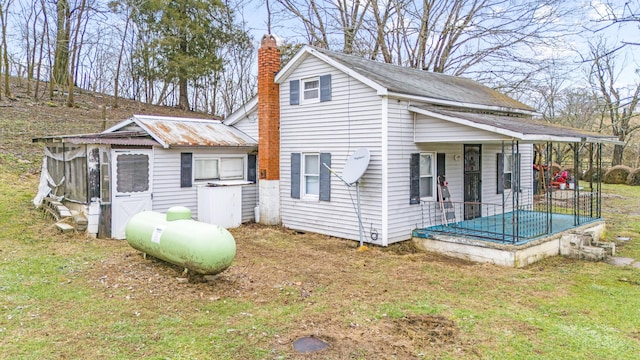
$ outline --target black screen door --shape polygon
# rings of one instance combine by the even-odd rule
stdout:
[[[481,145],[474,145],[464,144],[464,200],[465,204],[464,211],[464,218],[465,220],[477,218],[481,216],[481,181]]]

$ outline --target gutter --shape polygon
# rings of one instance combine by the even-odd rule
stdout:
[[[389,96],[397,97],[408,100],[413,100],[435,105],[449,106],[469,109],[478,110],[499,112],[535,116],[540,116],[541,114],[535,111],[531,110],[517,109],[505,107],[478,104],[446,100],[437,99],[394,92],[388,92]]]

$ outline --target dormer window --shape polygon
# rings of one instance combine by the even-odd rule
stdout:
[[[314,78],[302,80],[303,88],[303,103],[314,102],[319,101],[319,96],[320,82],[318,77]]]

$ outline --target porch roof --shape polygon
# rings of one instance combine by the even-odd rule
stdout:
[[[409,106],[409,110],[415,113],[490,132],[513,138],[517,140],[528,142],[569,142],[606,143],[619,143],[619,140],[615,137],[545,122],[522,116],[511,116],[503,114],[457,111],[445,108],[430,106],[414,106]]]

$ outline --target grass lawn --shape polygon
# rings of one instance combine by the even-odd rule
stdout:
[[[92,239],[79,234],[60,234],[54,229],[53,222],[31,206],[38,180],[35,175],[20,175],[3,167],[0,179],[0,359],[405,359],[409,358],[476,359],[637,359],[640,351],[640,269],[553,257],[522,270],[475,264],[417,251],[405,244],[359,252],[355,250],[357,243],[313,234],[299,234],[278,228],[248,225],[234,231],[239,251],[231,267],[211,281],[183,280],[180,269],[153,259],[147,260],[123,241]],[[619,255],[640,258],[640,187],[605,186],[605,208],[608,225],[607,237],[628,236],[633,239],[619,246]],[[297,354],[292,347],[293,340],[310,335],[327,341],[332,347],[315,354]]]

